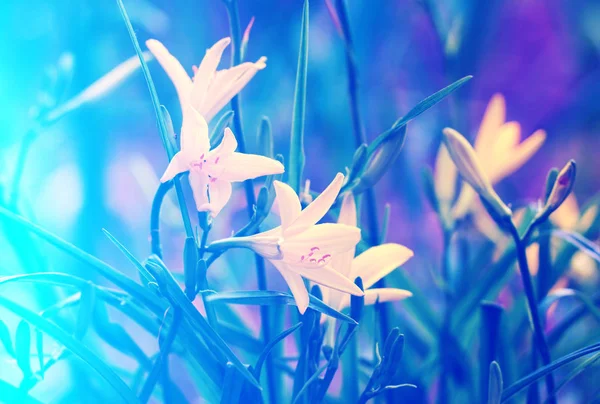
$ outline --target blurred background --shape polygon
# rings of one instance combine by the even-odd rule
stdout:
[[[359,73],[360,108],[367,135],[370,141],[425,97],[469,73],[475,77],[450,97],[409,124],[405,147],[393,167],[375,188],[381,215],[387,202],[392,207],[388,240],[410,246],[416,255],[403,269],[426,290],[433,281],[429,270],[437,264],[441,242],[440,227],[422,192],[420,169],[433,164],[444,126],[452,126],[473,140],[490,96],[501,92],[507,101],[507,118],[521,123],[523,137],[544,128],[549,136],[539,152],[516,173],[496,186],[504,200],[520,206],[541,197],[547,171],[573,157],[579,165],[574,194],[583,203],[600,189],[598,156],[600,136],[600,2],[577,0],[436,1],[349,0],[348,7]],[[140,258],[149,254],[149,215],[152,199],[166,162],[145,80],[139,70],[106,97],[77,109],[33,137],[21,181],[20,200],[21,210],[36,222],[91,253],[134,274],[100,230],[106,227]],[[0,123],[0,185],[8,198],[19,154],[38,107],[50,102],[44,92],[59,66],[72,66],[72,78],[60,91],[66,101],[135,53],[115,2],[83,0],[27,1],[8,0],[0,3]],[[311,0],[308,91],[305,142],[307,163],[304,175],[318,192],[352,161],[354,145],[348,100],[344,45],[324,0]],[[268,58],[266,69],[258,73],[242,93],[243,125],[250,152],[257,150],[256,131],[262,115],[271,118],[276,153],[288,154],[302,5],[302,1],[239,0],[242,28],[254,17],[246,59]],[[127,7],[141,43],[150,38],[160,39],[191,73],[209,46],[230,33],[226,11],[220,0],[126,0]],[[236,271],[226,260],[244,260],[245,252],[226,255],[208,276],[215,289],[255,288],[254,271]],[[167,264],[180,269],[184,233],[174,204],[166,205],[163,212],[163,243]],[[224,237],[247,222],[243,190],[238,187],[230,204],[216,222],[212,237]],[[162,104],[167,106],[178,129],[182,118],[173,86],[156,61],[149,62]],[[22,272],[5,239],[0,239],[0,251],[6,258],[0,267],[0,273]],[[47,262],[51,267],[81,274],[84,270],[58,254]],[[279,276],[272,276],[274,286],[284,288]],[[222,67],[228,66],[230,53],[226,51]],[[0,368],[0,378],[6,377],[6,368]]]

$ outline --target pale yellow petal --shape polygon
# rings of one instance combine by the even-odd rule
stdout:
[[[151,39],[145,42],[148,48],[156,58],[171,80],[176,89],[179,98],[182,111],[184,111],[188,102],[192,88],[192,81],[191,79],[179,61],[174,56],[170,54],[166,47],[160,42],[154,39]]]
[[[505,102],[504,97],[500,94],[495,94],[490,100],[485,112],[475,141],[475,148],[478,152],[481,150],[489,149],[495,141],[497,129],[505,122],[506,117]]]
[[[207,121],[196,111],[192,108],[188,104],[184,113],[181,131],[181,151],[186,154],[187,158],[191,161],[197,161],[204,157],[202,155],[207,155],[210,147]]]
[[[238,182],[274,174],[279,174],[284,172],[284,167],[279,161],[264,156],[234,152],[230,155],[225,157],[221,163],[224,168],[220,173],[219,178],[225,179],[231,182]]]
[[[446,205],[450,204],[453,200],[456,193],[457,171],[456,167],[451,158],[446,146],[442,143],[439,148],[436,160],[434,172],[434,185],[436,194],[440,202]]]
[[[274,260],[271,262],[284,278],[296,302],[296,304],[300,314],[304,314],[309,304],[309,295],[301,276],[289,270],[289,269],[283,262]]]
[[[322,219],[329,210],[335,201],[343,184],[344,174],[338,173],[334,179],[324,191],[308,206],[303,210],[295,221],[290,226],[286,231],[290,234],[299,233],[312,226]]]
[[[186,157],[182,152],[178,152],[171,160],[166,170],[160,180],[163,183],[170,180],[180,173],[187,171],[189,168],[189,162]]]
[[[281,229],[287,229],[292,222],[296,220],[301,210],[300,200],[294,190],[288,185],[279,181],[274,181],[273,186],[275,190],[276,196],[275,202],[278,206],[281,222]]]
[[[505,164],[495,175],[497,181],[510,175],[516,171],[521,167],[537,152],[544,142],[546,138],[546,133],[542,130],[538,130],[522,142],[511,152],[510,159],[505,160]]]
[[[360,296],[363,296],[363,291],[353,282],[333,269],[332,267],[328,265],[317,267],[313,267],[293,265],[286,262],[288,265],[289,270],[300,275],[305,278],[310,280],[316,283],[336,290],[342,292]]]
[[[368,288],[410,259],[414,255],[413,251],[402,245],[393,243],[389,243],[370,248],[355,258],[352,263],[351,278],[362,277],[364,290]]]
[[[221,59],[223,52],[230,42],[230,38],[223,38],[205,52],[206,53],[194,75],[193,84],[191,91],[191,100],[193,107],[203,115],[207,121],[210,121],[212,117],[207,115],[204,106],[210,96],[209,91],[209,87],[214,79],[216,71]]]
[[[351,192],[346,192],[342,201],[342,202],[338,219],[338,223],[353,226],[357,226],[357,215],[355,199]]]

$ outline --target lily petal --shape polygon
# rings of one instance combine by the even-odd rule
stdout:
[[[281,274],[288,285],[292,294],[293,295],[300,314],[304,314],[309,304],[309,295],[301,276],[289,270],[287,266],[282,261],[272,261],[272,263]]]
[[[216,157],[220,157],[222,158],[228,155],[233,153],[237,149],[238,143],[231,129],[227,127],[224,131],[224,135],[219,145],[212,150],[210,153]]]
[[[191,161],[199,160],[203,154],[208,153],[210,146],[208,127],[207,122],[204,117],[188,104],[186,106],[186,111],[183,115],[183,119],[181,131],[181,150],[186,154],[187,158]]]
[[[352,193],[350,191],[344,195],[342,202],[338,219],[338,223],[347,225],[352,226],[357,226],[357,213],[355,199]]]
[[[174,155],[169,164],[166,170],[160,180],[163,183],[168,181],[172,179],[177,175],[188,170],[189,168],[189,161],[183,153],[184,152],[179,152]]]
[[[146,40],[146,45],[158,61],[173,83],[179,98],[182,110],[185,110],[189,99],[192,88],[192,80],[181,64],[167,49],[162,43],[154,39]]]
[[[191,90],[191,96],[192,104],[209,122],[212,117],[208,117],[205,113],[206,112],[203,106],[207,101],[209,87],[215,76],[216,71],[224,51],[231,41],[229,37],[227,37],[220,40],[207,51],[194,75],[193,83],[193,87]]]
[[[210,86],[209,90],[209,95],[210,99],[205,99],[201,107],[204,116],[209,120],[213,117],[242,90],[255,75],[260,70],[266,68],[266,57],[261,57],[256,63],[246,62],[232,68],[218,72]]]
[[[287,230],[288,233],[293,234],[301,232],[312,226],[322,219],[329,210],[335,201],[343,184],[344,174],[338,173],[334,179],[324,191],[308,206],[303,210],[295,221],[290,226]]]
[[[399,301],[410,297],[413,295],[410,291],[401,289],[391,288],[373,288],[365,291],[364,298],[364,305],[372,305],[378,302],[382,303],[385,302]],[[341,310],[350,306],[350,298],[347,296],[343,296],[343,299],[340,305],[340,310]]]
[[[219,178],[225,179],[231,182],[239,182],[260,177],[267,175],[283,173],[285,168],[279,161],[263,156],[235,152],[225,158],[224,164],[226,168],[220,174]]]
[[[302,276],[307,279],[319,284],[336,290],[354,295],[361,296],[363,295],[363,291],[350,280],[333,269],[331,266],[327,265],[319,267],[308,267],[292,265],[288,265],[289,270]]]
[[[354,248],[360,240],[360,229],[356,227],[339,224],[326,223],[313,226],[299,234],[291,236],[286,236],[284,230],[284,241],[280,247],[286,262],[298,265],[315,266],[308,258],[311,257],[310,253],[317,251],[313,258],[320,257],[327,261],[327,255],[333,256],[336,254],[345,252]],[[301,259],[304,255],[305,260]]]
[[[497,172],[498,177],[503,178],[515,172],[527,162],[539,149],[545,141],[546,137],[546,132],[543,130],[538,130],[518,145],[511,153],[510,158],[505,160],[501,171]]]
[[[232,192],[232,186],[230,182],[223,180],[214,178],[209,181],[208,188],[208,193],[210,201],[208,211],[209,209],[213,218],[217,216],[230,199]]]
[[[389,243],[370,248],[355,258],[352,263],[352,278],[358,277],[362,278],[364,289],[368,288],[410,259],[414,255],[413,251],[404,246],[393,243]]]
[[[436,194],[440,201],[446,204],[450,204],[455,196],[458,171],[455,166],[445,145],[442,143],[439,148],[436,160],[434,172],[434,185]]]
[[[300,213],[301,209],[299,198],[293,189],[288,185],[279,181],[274,181],[273,186],[275,190],[276,196],[275,200],[278,205],[281,222],[281,228],[284,230],[297,218]]]
[[[484,116],[475,140],[475,150],[478,151],[491,148],[497,137],[496,137],[498,128],[506,121],[506,113],[505,100],[502,94],[495,94],[488,103]]]

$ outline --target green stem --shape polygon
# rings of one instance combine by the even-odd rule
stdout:
[[[151,252],[162,259],[162,250],[160,242],[160,214],[161,208],[164,198],[168,192],[173,186],[173,181],[168,181],[170,182],[161,183],[158,188],[154,197],[151,208],[150,227],[151,248]]]
[[[337,7],[345,45],[347,74],[349,98],[355,145],[357,148],[368,141],[363,127],[359,109],[358,72],[353,45],[352,34],[350,28],[350,24],[345,0],[336,0]],[[365,198],[367,213],[367,223],[369,231],[369,245],[374,246],[380,244],[379,235],[380,235],[376,204],[375,190],[371,187],[365,191]],[[380,324],[381,340],[384,341],[389,332],[388,307],[385,303],[376,303],[376,309],[379,316]],[[385,287],[385,279],[380,279],[373,287],[380,288]]]
[[[239,10],[237,0],[224,0],[227,9],[230,25],[232,44],[232,59],[231,63],[232,67],[240,64],[242,60],[241,49],[241,31],[239,15]],[[243,133],[241,109],[240,102],[240,96],[237,95],[231,99],[231,107],[234,112],[233,123],[239,152],[246,153],[246,148],[245,139]],[[277,396],[273,361],[272,357],[268,356],[266,363],[267,385],[269,398],[269,402],[275,402]],[[269,307],[265,305],[260,307],[261,321],[262,326],[261,329],[263,340],[267,345],[271,339],[270,312]],[[248,217],[252,219],[256,202],[253,185],[253,181],[250,179],[243,182],[246,196]],[[257,275],[257,279],[259,290],[267,290],[267,284],[265,267],[265,263],[262,257],[254,253]]]
[[[551,361],[550,352],[545,338],[539,313],[531,275],[528,266],[525,248],[526,246],[526,237],[528,238],[531,232],[528,228],[523,239],[520,238],[518,231],[512,221],[509,228],[515,244],[517,252],[517,257],[524,288],[526,295],[534,331],[534,338],[544,366],[550,365]],[[556,400],[552,395],[555,388],[554,378],[550,371],[546,377],[546,388],[549,396],[548,401],[551,404],[555,404]]]

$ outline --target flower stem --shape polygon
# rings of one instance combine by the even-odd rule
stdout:
[[[153,200],[151,209],[150,226],[151,252],[162,259],[162,250],[160,242],[160,214],[161,208],[164,198],[168,192],[173,186],[173,181],[168,181],[170,182],[161,183],[156,192]]]
[[[345,49],[349,98],[351,115],[355,140],[355,145],[357,148],[368,141],[367,140],[359,110],[358,79],[358,72],[348,14],[345,0],[336,0],[336,5],[342,30]],[[379,235],[380,235],[376,204],[375,190],[371,187],[365,191],[365,200],[367,212],[367,220],[369,232],[369,245],[374,246],[380,244]],[[377,303],[376,308],[379,315],[381,336],[381,340],[384,341],[389,332],[388,307],[385,303]],[[385,287],[385,279],[380,279],[373,287],[380,288]]]
[[[442,266],[442,272],[444,303],[444,312],[443,323],[440,329],[438,348],[438,355],[440,360],[441,370],[440,372],[438,402],[441,404],[448,402],[449,394],[449,376],[451,372],[448,368],[452,368],[448,362],[451,360],[447,352],[447,348],[445,341],[451,331],[450,328],[452,321],[451,315],[452,311],[451,306],[451,295],[449,287],[450,281],[450,263],[449,259],[451,236],[452,238],[452,230],[444,228],[443,233],[443,246],[441,268]]]
[[[232,66],[240,65],[242,56],[241,51],[241,29],[239,15],[239,10],[237,0],[223,0],[226,6],[230,24],[232,47]],[[234,113],[233,119],[233,123],[235,130],[235,136],[238,143],[238,150],[244,154],[246,151],[245,139],[243,133],[241,109],[240,104],[240,96],[237,95],[231,99],[231,107]],[[272,356],[268,356],[266,362],[267,386],[269,402],[275,402],[277,396],[273,361]],[[271,339],[270,312],[269,306],[264,305],[260,307],[262,336],[265,344],[269,343]],[[259,290],[267,290],[267,285],[265,267],[265,263],[262,257],[254,253],[257,275],[257,279]],[[256,203],[252,179],[244,181],[245,194],[246,193],[248,217],[251,219],[254,214],[254,206]]]
[[[551,363],[551,358],[549,350],[542,327],[532,280],[527,261],[525,248],[526,246],[525,237],[529,237],[530,231],[526,231],[524,238],[521,238],[515,225],[511,222],[509,228],[516,246],[518,263],[528,304],[534,330],[534,338],[541,357],[543,365],[546,366]],[[550,371],[546,377],[546,385],[548,396],[548,404],[555,404],[556,401],[553,395],[555,387],[553,375]]]

